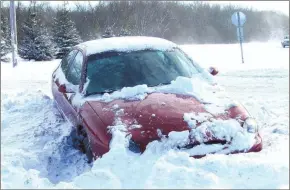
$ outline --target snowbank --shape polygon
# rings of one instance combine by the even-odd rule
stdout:
[[[100,159],[96,160],[92,165],[88,165],[84,155],[72,148],[71,141],[69,137],[71,126],[58,116],[53,104],[53,100],[49,97],[51,74],[58,62],[35,62],[29,63],[21,62],[14,70],[10,64],[1,64],[1,188],[92,188],[109,188],[175,188],[179,189],[184,188],[246,188],[267,188],[272,189],[289,188],[289,63],[289,51],[272,44],[248,44],[245,48],[245,52],[251,49],[252,53],[245,56],[245,60],[265,60],[264,64],[258,61],[252,62],[253,66],[241,68],[235,57],[225,55],[234,55],[236,51],[236,45],[209,45],[187,46],[192,52],[192,56],[217,64],[218,69],[225,65],[228,70],[221,70],[215,78],[217,82],[226,88],[228,93],[244,105],[258,121],[264,142],[264,149],[258,153],[253,153],[230,155],[216,154],[200,159],[189,158],[190,152],[180,151],[165,147],[174,141],[182,143],[183,138],[189,133],[171,133],[171,141],[151,143],[146,152],[141,155],[133,153],[127,149],[128,139],[121,130],[115,130],[113,140],[110,145],[112,149]],[[210,150],[219,150],[219,146],[212,146]],[[204,150],[204,146],[199,146],[196,152]],[[276,60],[275,64],[269,64],[268,60]],[[200,116],[196,119],[202,119],[207,116]],[[122,129],[122,123],[118,126]]]

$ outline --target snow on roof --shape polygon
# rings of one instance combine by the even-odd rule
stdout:
[[[80,44],[76,46],[82,48],[86,50],[86,56],[94,54],[113,50],[123,52],[135,51],[147,49],[161,50],[165,51],[166,50],[174,48],[172,47],[176,47],[178,46],[174,43],[164,39],[154,37],[136,36],[129,36],[124,37],[116,37],[106,38],[88,41]]]

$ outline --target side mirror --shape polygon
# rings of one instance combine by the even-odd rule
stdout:
[[[65,84],[62,84],[58,87],[58,91],[62,93],[75,93],[72,89],[68,88],[67,87]]]
[[[208,70],[210,74],[214,76],[218,74],[218,72],[219,72],[217,68],[213,67],[210,67],[209,70]]]

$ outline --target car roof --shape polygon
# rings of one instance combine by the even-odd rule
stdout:
[[[94,54],[110,51],[127,52],[148,49],[158,50],[165,51],[178,46],[174,43],[165,39],[155,37],[137,36],[126,36],[124,37],[115,37],[98,39],[85,42],[78,44],[76,47],[83,49],[86,53],[87,56]]]

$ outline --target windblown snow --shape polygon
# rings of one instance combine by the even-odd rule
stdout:
[[[219,103],[220,107],[207,107],[208,111],[217,112],[234,103],[227,98],[220,100],[225,94],[221,87],[225,88],[230,97],[242,103],[258,122],[263,140],[263,151],[256,153],[245,153],[230,155],[219,154],[209,155],[201,159],[193,159],[190,155],[222,150],[222,145],[207,145],[201,144],[194,149],[178,150],[174,148],[176,144],[183,145],[189,135],[199,138],[203,130],[215,130],[215,135],[225,135],[223,129],[227,129],[225,138],[230,138],[235,135],[239,135],[237,141],[233,141],[232,148],[250,146],[252,137],[244,134],[233,120],[223,121],[205,122],[210,115],[202,114],[184,113],[184,119],[195,130],[180,132],[171,132],[168,138],[162,138],[161,142],[155,141],[149,144],[146,151],[141,155],[127,150],[129,138],[126,134],[124,124],[116,117],[115,125],[109,128],[113,136],[110,146],[111,150],[101,158],[96,160],[91,164],[87,164],[85,155],[76,150],[72,147],[70,135],[71,126],[61,118],[53,102],[50,88],[52,71],[56,69],[59,60],[43,62],[27,62],[21,59],[18,66],[13,69],[11,64],[1,63],[1,188],[110,188],[230,188],[289,188],[289,51],[280,47],[280,43],[249,43],[244,46],[245,56],[245,64],[240,64],[240,53],[238,44],[224,45],[187,45],[181,46],[187,53],[203,67],[216,66],[221,72],[213,78],[219,85],[211,87],[197,80],[178,78],[169,85],[152,89],[144,85],[134,88],[126,88],[112,94],[107,94],[101,97],[93,97],[106,102],[116,98],[134,98],[143,99],[150,91],[168,92],[172,91],[176,93],[187,94],[210,102]],[[201,127],[195,128],[196,120],[204,122]],[[115,104],[116,116],[120,113],[119,106]],[[218,95],[214,97],[208,92],[214,92]],[[142,127],[135,124],[131,127]],[[77,104],[83,99],[79,97]],[[152,113],[153,118],[157,113]]]

